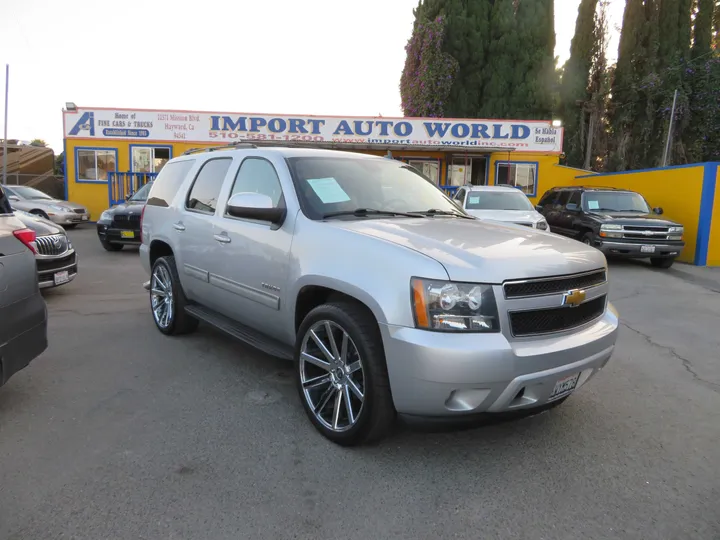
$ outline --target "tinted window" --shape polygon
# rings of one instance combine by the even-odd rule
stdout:
[[[186,208],[193,210],[210,213],[214,213],[216,206],[219,193],[229,167],[232,162],[230,158],[208,160],[201,168],[191,188],[187,199]]]
[[[456,198],[459,202],[464,203],[466,194],[466,190],[462,189],[458,190]]]
[[[568,202],[572,193],[571,191],[561,191],[560,195],[556,204],[560,206],[565,206]]]
[[[456,213],[460,211],[455,203],[437,187],[411,167],[395,160],[359,156],[355,157],[295,157],[287,159],[303,212],[311,219],[320,220],[325,214],[339,212],[353,212],[359,209],[370,209],[389,212],[421,212],[433,209],[443,212]]]
[[[556,197],[557,193],[556,191],[548,191],[542,198],[539,202],[538,205],[540,206],[544,206],[552,203]]]
[[[282,191],[279,179],[276,170],[270,162],[261,158],[247,158],[242,163],[237,175],[231,191],[231,196],[240,193],[257,193],[267,195],[272,199],[274,208],[278,206],[282,197]]]
[[[581,200],[581,193],[578,191],[572,191],[571,194],[567,204],[575,204],[579,206],[580,206]]]
[[[468,201],[466,207],[469,210],[521,210],[528,211],[533,209],[532,205],[525,194],[518,190],[517,192],[483,191],[471,191],[468,196]]]
[[[148,194],[152,187],[152,181],[139,189],[134,195],[130,197],[129,201],[138,202],[142,202],[147,200]]]
[[[590,211],[628,212],[647,213],[651,211],[645,200],[640,194],[632,192],[594,192],[590,191],[585,193],[584,204],[584,209]]]
[[[177,161],[169,163],[165,165],[154,181],[151,190],[147,204],[149,205],[166,207],[170,204],[177,193],[182,183],[195,162],[192,158],[189,160]]]

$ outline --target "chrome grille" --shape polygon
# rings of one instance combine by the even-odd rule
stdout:
[[[59,234],[55,235],[41,236],[36,238],[36,245],[38,254],[48,256],[54,256],[61,255],[68,250],[68,241],[67,236]]]
[[[588,323],[598,318],[604,313],[606,304],[606,296],[604,295],[586,302],[574,308],[563,307],[513,312],[509,313],[511,329],[512,334],[517,337],[558,332],[569,330]]]
[[[573,275],[509,282],[504,285],[504,293],[506,298],[520,298],[536,296],[541,296],[562,293],[572,289],[594,287],[602,284],[606,282],[607,278],[605,270],[599,270],[593,272]]]

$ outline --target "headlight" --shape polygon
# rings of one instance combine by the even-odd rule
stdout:
[[[678,226],[674,227],[670,227],[669,229],[669,233],[677,233],[681,234],[684,233],[684,227],[682,226],[676,227]]]
[[[600,237],[607,238],[623,238],[622,225],[612,224],[602,224],[600,230]]]
[[[110,221],[112,220],[112,216],[111,212],[107,211],[103,211],[100,216],[99,221]]]
[[[415,318],[416,327],[429,330],[451,332],[499,332],[500,328],[497,307],[492,286],[483,284],[460,283],[413,278],[411,282],[413,297],[413,310]]]
[[[56,211],[61,212],[71,212],[72,210],[66,207],[58,205],[50,205],[50,208]]]
[[[540,230],[547,230],[548,228],[548,224],[546,220],[541,220],[536,223],[536,228]]]

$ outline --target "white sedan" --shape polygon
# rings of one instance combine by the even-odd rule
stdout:
[[[537,212],[525,194],[517,188],[506,186],[463,186],[458,189],[453,198],[455,202],[469,214],[480,219],[512,223],[542,230],[549,230],[547,222],[541,214]]]

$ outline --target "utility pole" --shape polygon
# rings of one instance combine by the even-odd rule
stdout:
[[[673,103],[672,108],[670,122],[668,130],[666,145],[663,157],[663,161],[662,165],[663,167],[667,166],[668,159],[669,155],[671,142],[674,123],[674,119],[678,92],[677,88],[674,93]]]
[[[6,64],[6,75],[5,96],[4,119],[4,128],[3,151],[3,184],[7,184],[7,144],[8,108],[9,82],[9,64]]]
[[[593,145],[593,139],[595,128],[596,114],[594,105],[590,112],[588,135],[586,147],[586,152],[584,164],[584,170],[591,170],[591,161]]]

